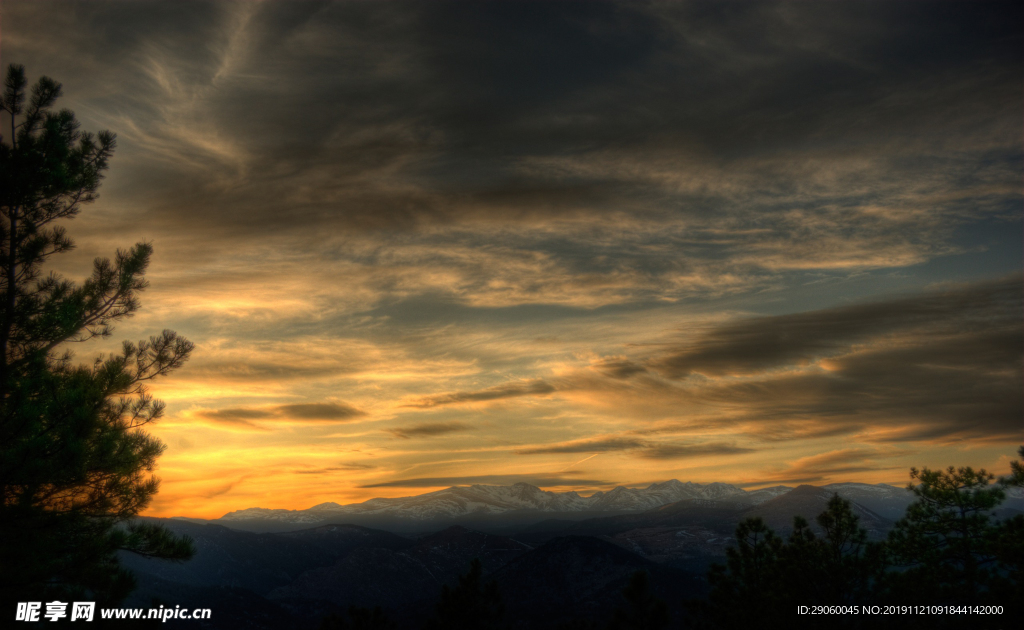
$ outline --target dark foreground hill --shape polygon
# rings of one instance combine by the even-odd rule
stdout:
[[[401,549],[411,546],[416,542],[388,532],[347,525],[335,525],[284,534],[259,534],[232,530],[218,525],[201,525],[177,520],[153,519],[159,521],[177,534],[186,534],[194,539],[198,553],[192,560],[182,563],[155,560],[125,553],[120,556],[121,563],[138,575],[199,587],[239,587],[264,596],[276,588],[289,584],[301,574],[313,568],[330,565],[360,547]]]
[[[331,525],[282,534],[261,534],[233,530],[214,524],[204,525],[176,519],[146,519],[160,522],[176,533],[191,536],[198,551],[192,560],[182,563],[143,558],[132,554],[121,554],[120,561],[136,575],[137,587],[123,606],[146,608],[159,606],[212,609],[213,616],[210,621],[167,622],[172,626],[196,628],[250,628],[254,630],[313,628],[321,617],[335,608],[321,602],[302,607],[283,606],[267,597],[273,590],[290,584],[306,573],[317,568],[329,566],[363,548],[376,549],[388,552],[412,547],[417,542],[388,532],[348,525]]]
[[[285,605],[298,606],[307,601],[327,602],[341,610],[353,605],[364,607],[380,606],[402,620],[409,622],[430,613],[443,585],[455,586],[458,582],[458,576],[465,573],[474,557],[480,559],[486,575],[507,564],[517,557],[530,551],[529,546],[507,538],[485,534],[459,527],[453,527],[422,539],[401,550],[362,546],[330,566],[311,569],[286,586],[274,590],[268,597]]]
[[[494,574],[507,605],[514,628],[537,628],[554,627],[572,620],[590,619],[596,621],[608,619],[614,610],[624,603],[620,594],[634,571],[648,571],[655,593],[669,603],[678,619],[682,614],[681,603],[687,598],[706,595],[706,583],[700,577],[654,563],[609,542],[586,536],[568,536],[550,540],[542,546],[515,559]]]
[[[348,524],[328,524],[280,533],[255,533],[177,519],[160,520],[176,533],[193,536],[199,553],[192,561],[181,564],[124,556],[124,564],[137,574],[139,587],[126,605],[146,608],[152,604],[209,608],[215,612],[210,622],[170,622],[171,627],[276,629],[315,628],[326,614],[346,611],[349,606],[381,607],[403,628],[419,628],[432,615],[443,585],[454,586],[475,557],[481,560],[485,581],[495,579],[506,603],[507,621],[515,628],[553,628],[572,619],[606,619],[622,602],[620,593],[634,571],[648,571],[653,591],[669,604],[677,620],[684,600],[705,595],[707,572],[712,562],[723,562],[737,524],[745,517],[759,516],[784,537],[798,514],[812,523],[834,493],[857,496],[873,507],[851,501],[854,512],[873,538],[882,538],[894,522],[878,511],[894,515],[907,501],[907,491],[883,485],[839,484],[835,487],[771,488],[753,504],[749,494],[681,500],[642,511],[575,520],[549,518],[532,523],[510,537],[456,526],[417,537]]]
[[[710,527],[726,535],[733,530],[743,511],[751,507],[749,503],[728,501],[685,500],[637,514],[630,514],[592,518],[577,522],[554,520],[542,521],[516,534],[521,541],[540,542],[556,537],[567,535],[610,536],[640,528],[672,528],[696,526]]]
[[[432,615],[443,585],[455,586],[473,558],[481,559],[485,581],[496,580],[502,593],[508,620],[515,628],[553,628],[563,621],[579,618],[601,618],[619,606],[619,593],[635,570],[649,571],[655,591],[677,609],[683,597],[700,596],[706,587],[700,576],[658,564],[616,544],[585,536],[562,537],[535,548],[520,541],[455,527],[415,540],[363,528],[341,525],[321,527],[284,534],[258,534],[228,530],[219,526],[176,522],[171,527],[196,539],[198,554],[192,562],[181,564],[125,558],[125,562],[137,575],[139,587],[125,605],[134,607],[169,606],[210,608],[214,613],[210,621],[169,621],[167,627],[246,629],[258,630],[314,628],[326,614],[346,611],[349,606],[381,607],[403,628],[418,628]]]

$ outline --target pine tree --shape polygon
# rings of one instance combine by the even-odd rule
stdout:
[[[195,553],[191,540],[176,537],[160,526],[132,521],[158,490],[158,480],[150,474],[165,446],[143,429],[162,415],[163,405],[146,392],[146,382],[180,367],[188,357],[193,345],[170,330],[137,344],[125,342],[120,352],[88,365],[77,365],[69,348],[76,343],[111,335],[113,324],[136,312],[152,247],[144,242],[117,252],[114,260],[96,259],[90,277],[80,285],[43,270],[45,261],[74,247],[62,223],[76,216],[82,205],[93,201],[115,146],[114,135],[105,131],[95,135],[81,131],[72,111],[53,109],[62,86],[45,76],[35,84],[27,101],[24,68],[11,65],[6,75],[0,109],[9,116],[10,136],[0,135],[0,500],[0,589],[5,597],[39,598],[87,594],[97,601],[116,600],[132,589],[133,577],[118,565],[115,553],[121,549],[156,558],[185,559]]]
[[[779,581],[779,568],[778,560],[783,542],[765,523],[760,517],[743,519],[736,528],[736,545],[726,549],[726,565],[713,565],[708,577],[712,588],[707,603],[697,612],[708,628],[745,628],[754,626],[773,616],[776,604],[775,589]]]
[[[886,569],[886,559],[881,545],[867,542],[867,532],[861,527],[850,503],[834,494],[824,511],[815,518],[824,535],[815,535],[807,520],[800,516],[795,516],[793,530],[786,542],[775,535],[759,517],[742,520],[736,531],[737,546],[727,549],[727,566],[713,567],[709,577],[712,588],[707,604],[695,606],[698,620],[710,628],[744,628],[772,623],[785,623],[789,627],[814,626],[815,620],[795,617],[796,606],[804,605],[855,606],[872,599],[875,586]],[[858,627],[862,620],[848,615],[829,618],[834,627]]]
[[[1013,486],[1018,487],[1024,487],[1024,463],[1020,460],[1011,461],[1011,474],[1007,477],[1001,478],[1000,481],[1003,485],[1009,487]],[[1018,451],[1019,456],[1024,460],[1024,446],[1021,446]]]
[[[849,501],[833,494],[825,510],[814,519],[824,533],[823,537],[817,539],[807,527],[802,537],[809,542],[811,562],[793,562],[793,567],[800,570],[799,590],[793,594],[792,600],[807,603],[810,597],[814,603],[833,605],[855,605],[870,598],[871,590],[887,566],[883,548],[877,543],[868,543],[867,531],[859,526],[859,517],[855,514]],[[788,546],[792,551],[799,548],[795,532]]]
[[[893,585],[894,595],[901,599],[951,604],[979,604],[987,590],[997,564],[996,548],[998,529],[993,523],[991,512],[1003,501],[1005,494],[1001,487],[988,485],[995,477],[983,469],[949,467],[946,471],[911,468],[912,483],[907,487],[918,497],[889,534],[888,546],[896,563],[908,567],[906,571],[894,575]]]
[[[991,586],[994,601],[1024,602],[1024,515],[1018,514],[999,522],[994,534],[994,550],[998,563],[998,570]],[[1001,478],[1000,482],[1004,488],[1024,487],[1024,463],[1020,460],[1011,461],[1011,476]],[[1019,456],[1024,460],[1024,445],[1018,449]]]

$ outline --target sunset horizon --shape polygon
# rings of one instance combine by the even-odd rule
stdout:
[[[414,496],[455,486],[530,484],[553,492],[595,492],[676,480],[754,488],[851,482],[907,486],[910,467],[972,466],[1005,476],[1024,437],[1024,227],[1021,35],[1013,5],[902,3],[595,3],[67,2],[3,2],[2,64],[23,64],[30,83],[45,75],[64,85],[59,105],[75,112],[83,130],[115,132],[118,142],[97,200],[64,226],[77,244],[46,267],[80,283],[94,260],[143,241],[154,248],[139,312],[116,325],[112,337],[72,347],[80,364],[169,328],[196,344],[188,363],[150,387],[166,413],[145,430],[167,445],[155,471],[162,484],[141,516],[213,519],[246,508],[305,510],[315,505]]]

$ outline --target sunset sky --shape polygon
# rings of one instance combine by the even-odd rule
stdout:
[[[150,430],[168,445],[157,472],[164,482],[147,515],[213,517],[246,507],[289,508],[416,494],[453,485],[526,481],[547,489],[591,491],[672,479],[757,486],[844,481],[907,483],[909,466],[972,465],[1003,473],[1024,437],[1024,198],[1024,5],[981,2],[568,2],[62,2],[3,0],[1,62],[24,64],[31,82],[44,74],[64,83],[63,100],[89,130],[111,129],[119,142],[99,199],[67,226],[79,248],[55,263],[61,272],[80,279],[93,259],[145,239],[156,248],[141,312],[118,327],[109,346],[76,347],[82,361],[121,342],[173,329],[197,344],[190,363],[152,388],[168,411]]]

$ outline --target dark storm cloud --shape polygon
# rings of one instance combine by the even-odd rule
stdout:
[[[470,234],[471,247],[511,244],[513,250],[542,252],[573,273],[597,270],[653,277],[690,270],[695,260],[721,260],[758,244],[785,258],[780,241],[820,242],[820,236],[862,236],[873,244],[932,256],[948,234],[918,213],[898,221],[899,230],[857,209],[873,206],[908,207],[907,191],[956,191],[930,203],[941,215],[1004,211],[1019,198],[1020,132],[1021,9],[1016,3],[745,3],[722,6],[712,2],[657,4],[588,2],[262,3],[164,5],[91,3],[73,8],[74,20],[47,21],[52,5],[16,2],[8,22],[23,30],[54,28],[73,46],[85,45],[72,32],[90,32],[88,55],[78,62],[98,69],[98,91],[122,116],[124,143],[163,156],[163,166],[124,164],[136,189],[163,201],[149,219],[174,226],[185,220],[217,230],[218,238],[320,234],[315,228],[404,229],[419,234],[425,226],[487,222],[531,226],[559,217],[594,217],[613,211],[657,221],[676,216],[698,224],[629,242],[585,237],[581,246],[566,234]],[[51,60],[52,54],[25,44],[26,55]],[[704,229],[730,238],[687,240]],[[861,167],[832,163],[854,155]],[[663,255],[663,246],[688,256]]]
[[[911,332],[932,334],[939,341],[952,335],[956,342],[971,345],[959,336],[985,332],[995,325],[1008,335],[1020,332],[1022,282],[1019,276],[957,290],[928,293],[908,298],[839,307],[832,309],[742,320],[720,326],[698,336],[693,343],[652,362],[652,367],[669,377],[677,378],[696,373],[714,376],[736,373],[755,373],[846,353],[856,343],[874,338]],[[930,348],[926,351],[943,353],[942,360],[951,360],[956,352],[989,353],[994,349],[983,334],[976,339],[980,347]]]
[[[227,77],[210,105],[219,126],[244,145],[258,196],[196,219],[226,221],[244,229],[280,228],[279,203],[289,203],[288,222],[396,226],[501,212],[502,220],[627,206],[645,212],[669,209],[731,213],[721,182],[709,181],[710,191],[678,193],[621,168],[620,173],[524,169],[525,160],[571,158],[578,166],[607,151],[631,161],[648,152],[669,152],[672,160],[709,159],[760,172],[744,191],[770,194],[753,202],[763,211],[775,209],[774,197],[790,205],[863,204],[866,200],[834,191],[806,199],[799,181],[779,177],[775,166],[762,166],[761,156],[834,153],[878,149],[901,137],[915,152],[987,121],[993,133],[1017,126],[1019,38],[1005,11],[951,5],[937,12],[933,6],[887,7],[758,5],[721,9],[702,3],[654,8],[606,3],[527,3],[376,5],[356,2],[311,8],[299,3],[269,3],[256,8],[243,29],[247,38],[238,78]],[[927,152],[897,157],[901,173],[922,176],[956,167],[955,163],[936,164]],[[1019,165],[1019,149],[1014,142],[991,154],[990,161]],[[985,172],[958,173],[966,188],[978,187]],[[570,258],[562,243],[530,245]],[[224,62],[199,64],[213,76]],[[252,128],[262,130],[259,145],[249,140]],[[978,111],[977,119],[963,120],[963,111]],[[261,81],[248,80],[246,73],[259,70]],[[265,75],[289,77],[278,86]]]
[[[526,396],[532,396],[549,394],[555,391],[555,387],[543,380],[538,379],[529,382],[505,384],[481,390],[473,391],[456,392],[429,397],[405,406],[409,407],[428,408],[454,404],[489,401]]]
[[[465,424],[457,422],[442,422],[438,423],[423,423],[415,425],[387,430],[396,437],[406,439],[418,437],[430,437],[469,430],[471,427]]]
[[[994,441],[1019,438],[1021,413],[1024,408],[1024,331],[1021,326],[1024,309],[1024,285],[1019,275],[1015,277],[898,299],[781,316],[756,318],[724,324],[697,336],[694,341],[649,363],[664,376],[690,385],[674,394],[690,401],[734,410],[728,421],[755,423],[763,439],[796,439],[862,432],[859,439],[870,441],[897,441],[967,439]]]
[[[645,357],[607,357],[553,382],[511,383],[478,391],[447,394],[412,405],[423,407],[512,396],[542,396],[556,391],[604,400],[615,400],[635,414],[637,403],[655,405],[656,417],[670,418],[687,408],[685,421],[661,424],[633,435],[588,438],[515,450],[519,454],[631,451],[650,458],[699,454],[704,446],[721,454],[744,452],[730,445],[684,445],[649,441],[640,435],[679,433],[745,423],[764,441],[819,439],[854,434],[869,442],[941,440],[960,438],[994,441],[1019,438],[1021,412],[1024,408],[1024,279],[1018,276],[957,286],[910,296],[776,316],[739,319],[691,333],[687,342],[660,344],[656,353]]]
[[[360,488],[397,487],[425,487],[471,485],[479,484],[486,485],[511,485],[517,483],[525,483],[539,487],[558,486],[603,486],[614,485],[612,482],[550,475],[511,474],[513,475],[493,475],[405,479],[364,485]]]
[[[740,417],[763,423],[766,436],[772,435],[772,421],[802,419],[849,427],[851,421],[863,427],[885,428],[889,430],[860,439],[890,441],[944,439],[955,437],[995,441],[1019,437],[1021,412],[1024,407],[1024,375],[1021,364],[1024,336],[1017,322],[1017,329],[944,337],[926,337],[913,340],[914,347],[860,352],[835,361],[830,372],[769,377],[752,382],[709,387],[702,395],[705,400],[747,406]],[[783,424],[783,435],[789,429]]]

